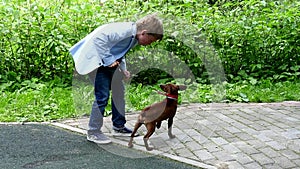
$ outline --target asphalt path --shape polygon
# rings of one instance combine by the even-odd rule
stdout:
[[[19,124],[0,124],[0,169],[9,169],[18,168],[22,169],[26,168],[43,169],[89,169],[169,169],[194,169],[195,167],[169,159],[158,156],[152,156],[145,158],[130,158],[115,154],[105,150],[96,144],[87,141],[84,135],[68,131],[45,124],[27,124],[23,125]],[[137,151],[115,144],[109,144],[110,148],[122,151],[129,151],[137,157],[142,156],[141,152]]]

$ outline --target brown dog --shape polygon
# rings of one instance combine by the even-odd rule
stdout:
[[[175,137],[172,133],[172,129],[173,119],[176,113],[178,101],[178,91],[181,90],[185,90],[186,86],[181,85],[167,84],[165,85],[160,85],[161,89],[166,93],[167,98],[160,102],[154,104],[145,108],[138,117],[138,119],[136,123],[129,142],[127,147],[133,147],[133,138],[139,127],[143,124],[145,124],[147,131],[146,135],[144,137],[144,143],[147,150],[149,151],[153,150],[153,147],[149,147],[148,142],[148,141],[150,137],[154,132],[156,127],[159,129],[163,120],[167,120],[168,118],[168,132],[169,138],[175,138]]]

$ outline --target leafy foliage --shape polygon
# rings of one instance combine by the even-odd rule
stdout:
[[[138,110],[162,98],[153,91],[160,90],[156,84],[170,82],[174,82],[174,77],[183,78],[182,83],[189,83],[188,89],[181,93],[180,102],[200,102],[204,103],[213,102],[272,102],[290,100],[299,100],[300,52],[299,38],[300,26],[300,5],[299,1],[283,0],[279,1],[263,0],[179,0],[175,1],[167,0],[145,0],[122,1],[108,0],[103,4],[96,0],[55,0],[50,2],[43,0],[30,1],[12,0],[1,0],[0,5],[0,30],[0,89],[1,93],[0,102],[0,121],[46,121],[79,116],[83,113],[88,115],[90,104],[78,104],[84,111],[76,113],[72,94],[77,94],[90,99],[91,104],[91,86],[87,86],[82,91],[70,89],[74,68],[72,59],[68,51],[70,47],[100,25],[111,22],[124,21],[133,21],[148,13],[159,12],[165,21],[166,35],[163,41],[147,47],[138,47],[129,53],[127,59],[135,76],[128,90],[127,100],[128,110]],[[154,68],[166,67],[170,60],[170,56],[182,62],[171,63],[177,67],[168,67],[168,71]],[[186,65],[192,72],[197,82],[186,78],[190,78]],[[152,69],[140,70],[145,64]],[[228,82],[224,82],[224,78],[218,75],[225,74]],[[214,80],[225,83],[217,84],[211,84]]]
[[[299,2],[294,3],[290,1],[244,1],[240,3],[226,3],[222,6],[215,9],[214,15],[217,20],[213,19],[215,23],[208,27],[216,32],[210,34],[210,39],[219,52],[223,61],[225,70],[229,78],[235,81],[239,81],[251,77],[257,79],[263,79],[270,78],[276,80],[296,80],[299,76],[299,66],[300,62],[299,55],[299,41],[299,33],[300,28],[299,11]]]
[[[0,79],[1,83],[17,83],[34,78],[45,81],[50,81],[54,79],[60,79],[62,83],[70,85],[74,69],[73,62],[68,52],[71,46],[101,24],[119,21],[134,20],[147,13],[158,12],[166,19],[175,20],[169,24],[173,30],[169,29],[168,35],[161,43],[151,48],[158,48],[172,52],[188,65],[199,82],[210,83],[208,66],[215,67],[212,63],[216,60],[212,57],[220,58],[227,78],[231,82],[237,82],[242,80],[263,79],[269,79],[277,81],[292,80],[299,79],[300,61],[300,51],[299,39],[300,21],[299,2],[287,0],[282,1],[260,0],[250,0],[236,1],[224,0],[220,1],[194,0],[181,0],[177,1],[161,0],[107,1],[103,4],[96,0],[92,1],[82,0],[71,1],[67,0],[57,0],[50,3],[44,0],[30,1],[2,1],[0,5],[1,13],[0,35],[1,39],[0,44]],[[211,44],[216,53],[204,54],[195,53],[195,47],[203,51],[210,51],[198,45],[207,43]],[[154,77],[148,74],[150,82],[159,77]],[[194,38],[186,39],[186,35]],[[134,51],[144,50],[139,48]],[[185,30],[180,32],[175,30]]]

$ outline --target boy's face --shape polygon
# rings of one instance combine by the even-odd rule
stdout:
[[[142,31],[142,33],[137,35],[137,38],[139,45],[143,45],[144,46],[149,45],[154,42],[157,41],[157,38],[152,35],[146,33],[146,31]]]

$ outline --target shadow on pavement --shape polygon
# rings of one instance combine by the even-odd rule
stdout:
[[[119,169],[148,169],[152,168],[159,169],[193,169],[195,167],[175,161],[157,156],[145,158],[128,158],[110,153],[93,143],[86,141],[85,136],[48,125],[38,124],[12,125],[10,124],[4,125],[0,125],[0,135],[1,139],[0,144],[0,169],[25,168],[33,168],[38,169],[42,168],[69,169]],[[120,149],[120,152],[128,150],[128,148],[113,144],[109,144],[110,148],[115,149]],[[129,152],[139,156],[142,152],[130,150]]]

